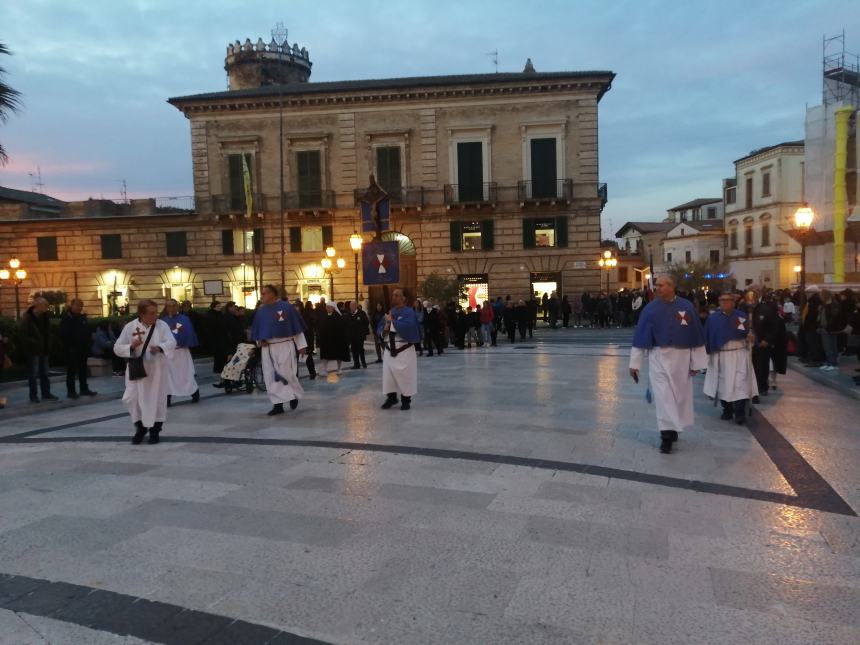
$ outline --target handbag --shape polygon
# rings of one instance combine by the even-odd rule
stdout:
[[[151,327],[143,346],[142,345],[141,355],[138,357],[133,356],[128,359],[128,374],[130,382],[142,379],[147,376],[144,365],[144,357],[149,343],[156,325],[154,323]]]

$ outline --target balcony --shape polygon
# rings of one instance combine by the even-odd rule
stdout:
[[[496,182],[483,182],[485,183],[467,184],[446,184],[444,187],[444,202],[449,209],[453,206],[474,206],[479,208],[483,206],[494,206],[497,200],[497,193],[498,187]]]
[[[284,193],[284,209],[288,211],[316,213],[333,210],[336,206],[335,194],[333,190],[322,190],[318,191],[296,191]],[[273,204],[275,209],[279,208],[280,204]]]
[[[552,205],[558,203],[569,204],[573,197],[573,183],[571,179],[559,179],[555,180],[536,180],[519,181],[517,186],[518,194],[518,199],[521,205],[546,203]]]
[[[389,196],[391,206],[402,209],[413,208],[420,210],[425,206],[425,191],[424,187],[402,187],[402,188],[390,191],[387,191]],[[360,203],[367,189],[354,189],[354,202],[357,207]]]
[[[215,215],[241,215],[247,212],[244,193],[237,195],[212,195],[210,200],[201,199],[197,205],[200,212],[204,212],[208,211]],[[252,212],[263,212],[266,208],[265,199],[263,193],[254,193],[252,196]]]

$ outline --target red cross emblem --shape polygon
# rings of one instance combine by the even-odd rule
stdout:
[[[386,264],[386,259],[384,254],[376,254],[375,258],[377,258],[373,260],[373,266],[377,268],[377,274],[383,274],[387,273],[385,262]]]
[[[689,312],[678,310],[676,318],[680,324],[680,325],[685,326],[689,325],[687,316]]]
[[[144,335],[145,335],[145,330],[139,327],[137,327],[135,333],[134,331],[132,335],[136,337],[137,340],[142,340]]]
[[[738,317],[737,320],[737,330],[740,331],[746,331],[745,322],[746,324],[746,319],[744,318]]]
[[[183,327],[182,323],[177,322],[172,330],[173,334],[178,334],[182,327]]]
[[[282,310],[277,310],[276,313],[277,322],[283,322],[284,320],[284,311]]]

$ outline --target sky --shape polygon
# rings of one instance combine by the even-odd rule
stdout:
[[[232,0],[3,0],[0,4],[0,38],[14,53],[0,58],[8,84],[22,92],[23,110],[0,125],[0,139],[11,160],[0,172],[0,186],[31,190],[39,167],[44,192],[65,199],[120,198],[124,179],[129,197],[193,195],[189,122],[165,100],[170,97],[226,89],[224,58],[227,43],[248,38],[270,40],[272,28],[281,21],[289,31],[288,41],[308,48],[313,64],[312,81],[494,72],[491,51],[498,51],[498,71],[520,71],[529,56],[538,71],[611,70],[618,75],[599,105],[600,179],[608,184],[609,200],[602,217],[605,238],[631,220],[660,221],[668,208],[699,197],[720,197],[722,178],[734,175],[733,161],[760,147],[802,138],[805,108],[821,102],[822,39],[854,27],[846,42],[849,51],[860,51],[857,0],[689,0],[685,2],[593,0],[543,1],[308,0],[236,2]]]

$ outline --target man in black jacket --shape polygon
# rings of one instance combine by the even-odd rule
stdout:
[[[758,299],[759,295],[754,291],[749,291],[746,296],[747,308],[747,313],[751,312],[752,320],[752,330],[755,338],[755,342],[752,353],[752,360],[760,395],[767,395],[769,388],[769,373],[771,360],[778,361],[778,357],[784,353],[785,337],[784,323],[779,316],[778,309],[775,303]]]
[[[48,372],[48,364],[50,333],[50,327],[47,301],[41,297],[36,297],[22,318],[21,335],[21,341],[28,363],[29,398],[32,403],[38,403],[40,400],[38,395],[37,382],[44,400],[56,401],[57,397],[51,393]]]
[[[350,347],[353,360],[353,369],[367,368],[365,355],[364,344],[369,328],[369,319],[367,315],[356,301],[350,301],[349,327]]]
[[[94,397],[97,393],[89,389],[87,381],[88,376],[87,361],[88,352],[92,342],[92,333],[90,329],[86,314],[83,313],[83,300],[74,297],[62,316],[60,324],[60,335],[64,348],[67,360],[67,368],[66,381],[68,398],[75,399],[80,397],[76,390],[76,376],[80,386],[80,394]]]

